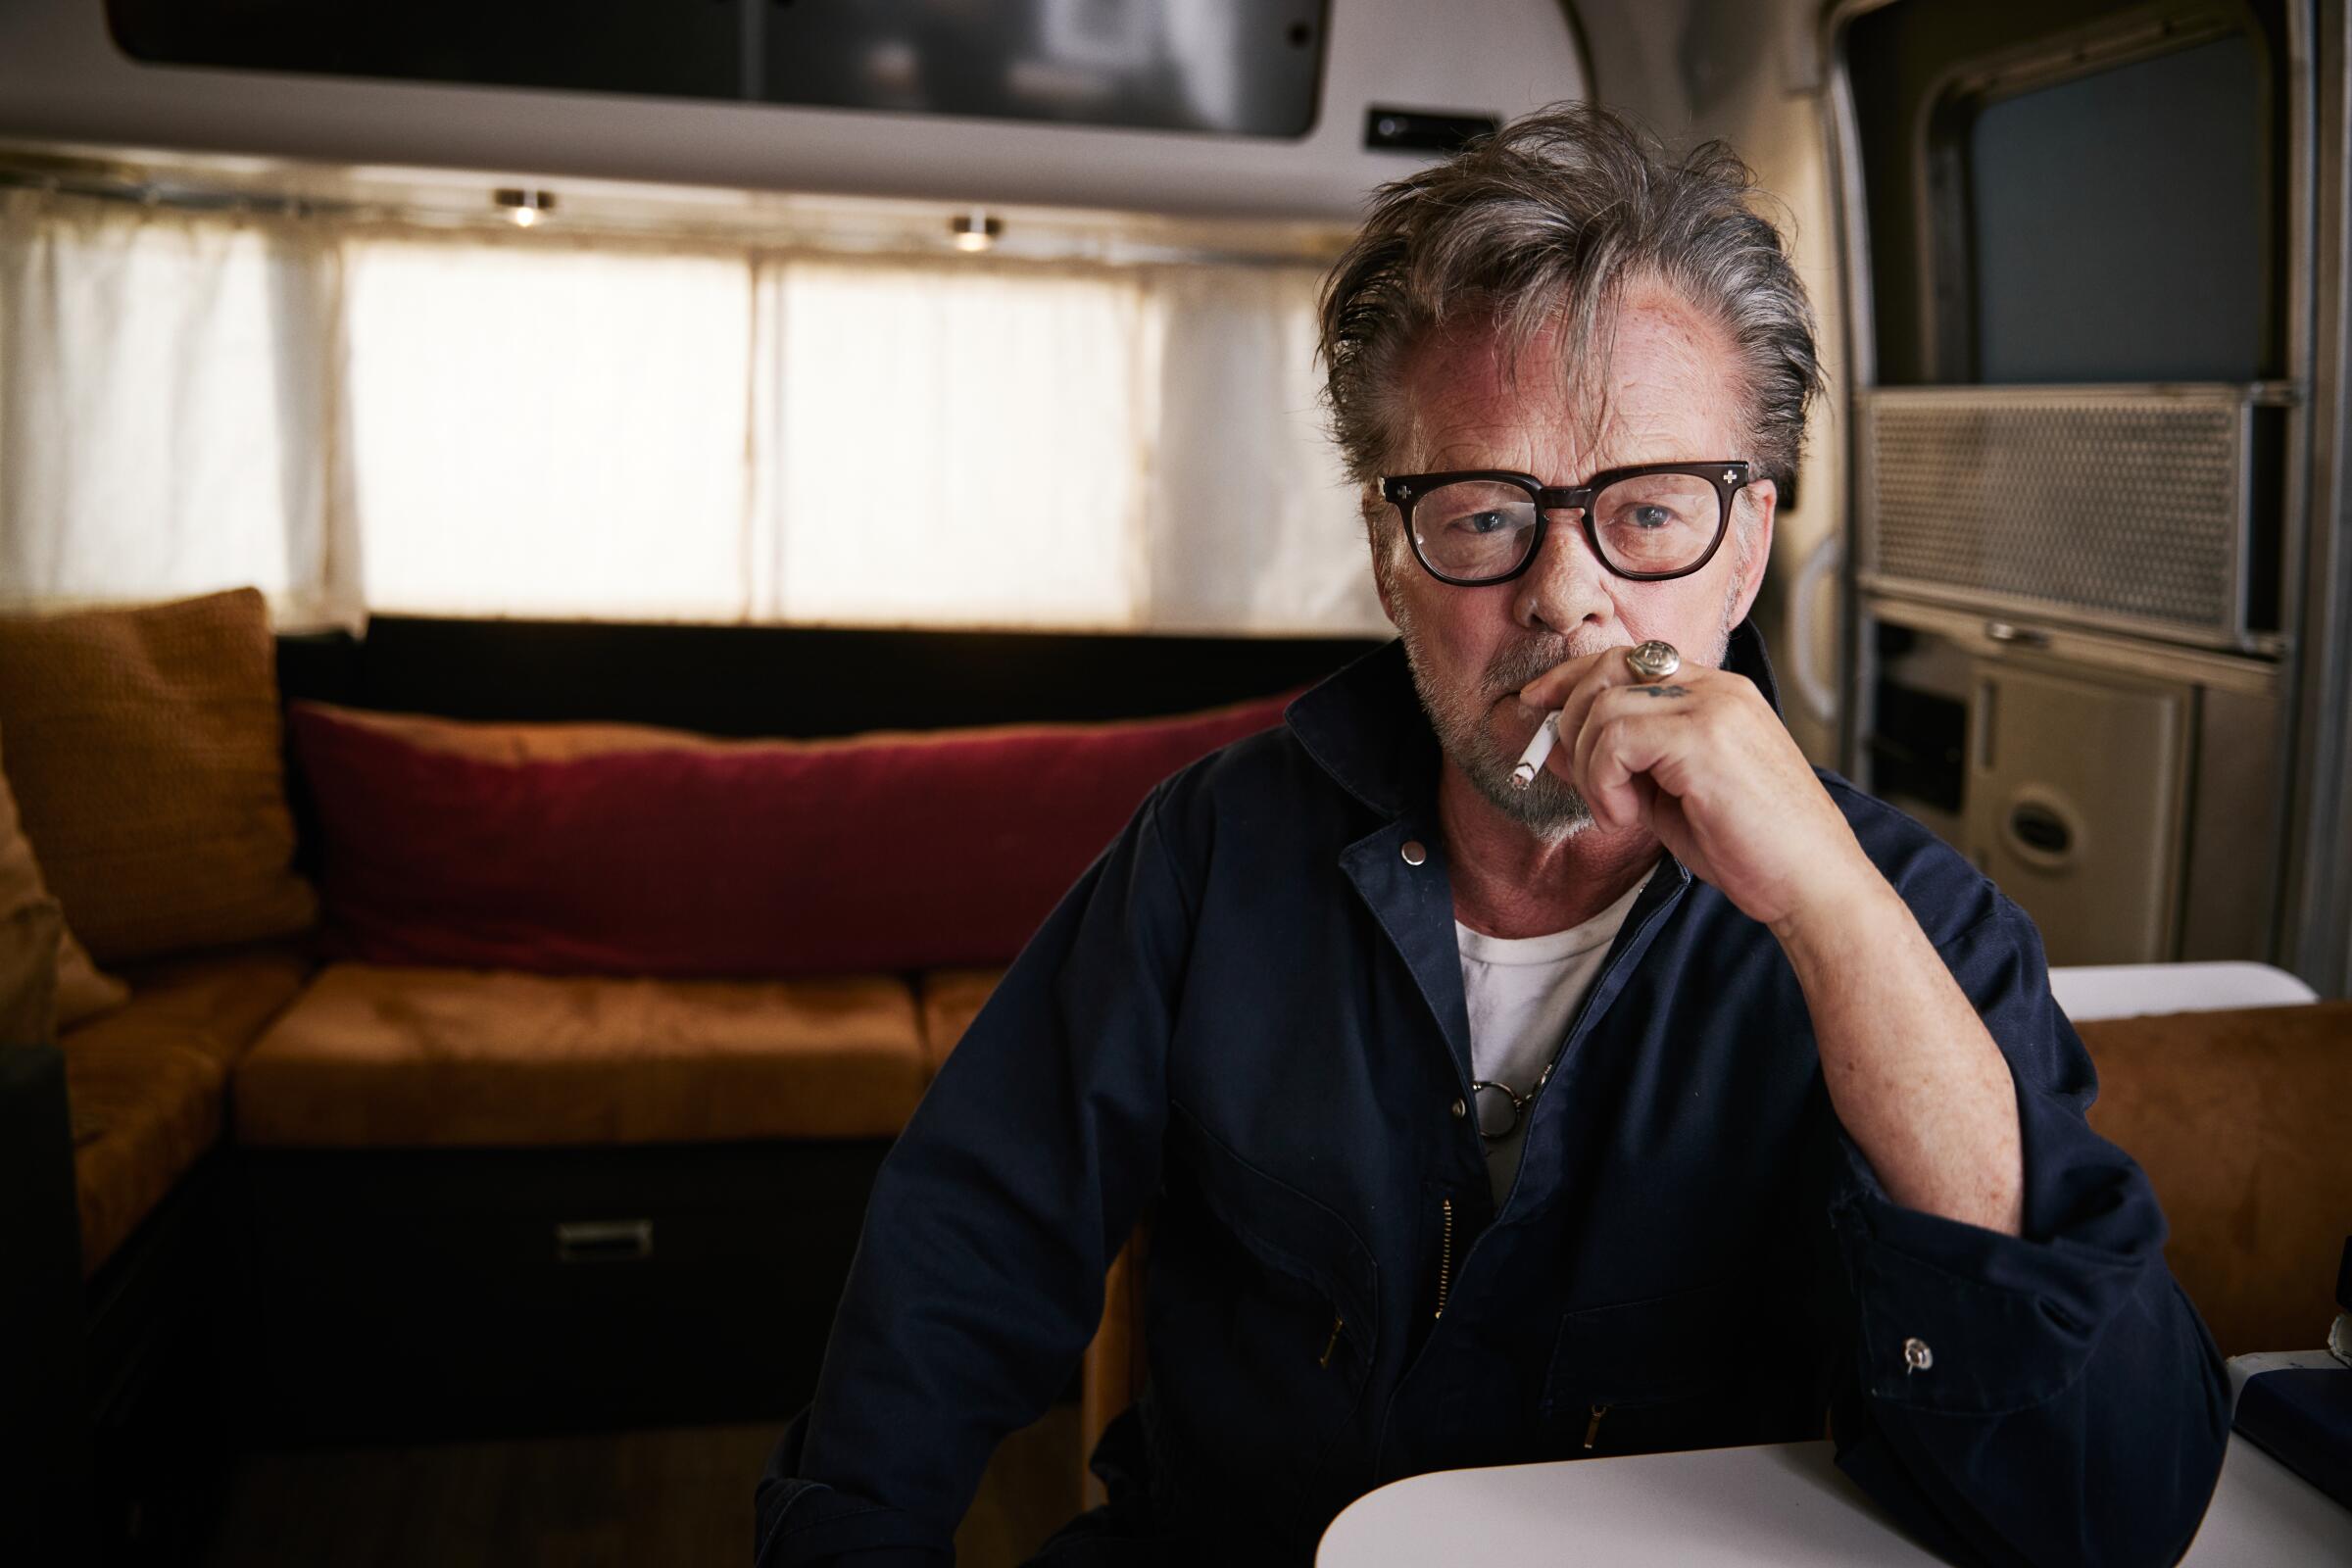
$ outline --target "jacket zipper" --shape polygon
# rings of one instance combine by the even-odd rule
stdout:
[[[1600,1404],[1591,1405],[1591,1418],[1584,1438],[1583,1448],[1589,1451],[1594,1448],[1599,1428],[1602,1420],[1611,1406]]]
[[[1318,1367],[1328,1367],[1333,1354],[1345,1326],[1344,1316],[1335,1313],[1335,1318],[1330,1338],[1318,1361]]]
[[[1436,1310],[1432,1318],[1443,1318],[1449,1282],[1452,1221],[1452,1202],[1448,1198],[1442,1200],[1443,1222],[1441,1264]]]
[[[1571,1044],[1578,1041],[1591,1014],[1593,996],[1614,977],[1625,956],[1641,944],[1680,895],[1680,888],[1663,895],[1658,906],[1646,913],[1629,937],[1619,932],[1626,946],[1611,953],[1617,962],[1607,962],[1587,991],[1552,1064],[1564,1057]],[[1450,1273],[1451,1203],[1449,1200],[1444,1201],[1445,1227],[1442,1253],[1438,1302],[1433,1317],[1442,1318]],[[1393,1393],[1379,1423],[1380,1441],[1385,1443],[1391,1417],[1396,1409]],[[1506,1209],[1518,1184],[1527,1174],[1523,1163],[1501,1204]],[[1537,1096],[1544,1092],[1552,1073],[1548,1071],[1537,1087]],[[1408,1373],[1427,1353],[1426,1345],[1406,1369]],[[1589,1428],[1589,1435],[1597,1441],[1597,1417]],[[1537,1105],[1533,1098],[1526,1113],[1531,1122]],[[1683,880],[1687,884],[1690,879],[1686,870]]]

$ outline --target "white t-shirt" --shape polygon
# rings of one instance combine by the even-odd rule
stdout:
[[[1525,1100],[1558,1054],[1579,1006],[1601,968],[1611,944],[1655,866],[1612,905],[1570,930],[1521,939],[1492,938],[1455,921],[1470,1031],[1474,1079],[1504,1084]],[[1506,1137],[1486,1145],[1493,1193],[1499,1208],[1520,1162],[1532,1102]],[[1478,1099],[1500,1103],[1500,1097],[1489,1089]]]

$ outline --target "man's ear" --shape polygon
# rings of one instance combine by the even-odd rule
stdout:
[[[1734,626],[1747,617],[1760,592],[1770,560],[1777,507],[1777,487],[1772,480],[1753,481],[1740,494],[1746,499],[1749,510],[1745,547],[1740,556],[1744,570],[1737,601],[1738,613],[1732,618]]]

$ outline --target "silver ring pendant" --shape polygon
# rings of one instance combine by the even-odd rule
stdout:
[[[1504,1085],[1493,1081],[1475,1080],[1471,1083],[1472,1100],[1479,1135],[1485,1142],[1494,1143],[1509,1137],[1515,1129],[1527,1101]],[[1503,1118],[1495,1130],[1490,1131],[1490,1120]],[[1487,1096],[1487,1091],[1494,1091],[1494,1097]]]

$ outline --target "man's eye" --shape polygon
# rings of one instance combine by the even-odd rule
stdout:
[[[1642,530],[1655,530],[1675,526],[1681,520],[1669,507],[1651,504],[1642,504],[1628,508],[1618,519]]]
[[[1478,535],[1486,535],[1504,530],[1512,526],[1512,519],[1502,512],[1490,510],[1457,516],[1450,525],[1455,530]]]

